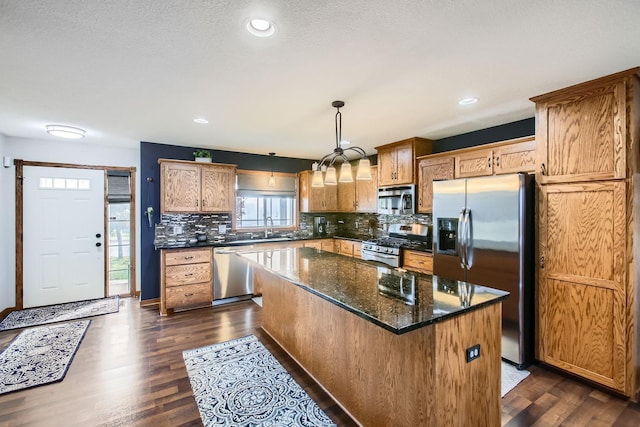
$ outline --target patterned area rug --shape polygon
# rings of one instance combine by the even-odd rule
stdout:
[[[0,331],[13,329],[30,327],[40,325],[112,313],[119,311],[119,296],[112,297],[47,306],[16,311],[10,313],[0,324]]]
[[[254,335],[250,335],[229,341],[182,352],[195,398],[205,427],[214,426],[336,426]]]
[[[90,323],[90,319],[81,321],[43,326],[22,331],[14,340],[0,355],[0,394],[21,390],[59,381],[63,379],[85,333]]]
[[[526,370],[519,370],[512,365],[501,360],[501,396],[503,397],[530,374],[530,372]]]

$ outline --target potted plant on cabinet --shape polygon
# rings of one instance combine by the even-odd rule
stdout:
[[[208,162],[208,163],[212,162],[212,158],[211,153],[209,150],[201,149],[197,149],[197,150],[193,152],[194,157],[196,162]]]

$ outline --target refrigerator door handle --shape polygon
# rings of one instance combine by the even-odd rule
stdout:
[[[465,267],[468,271],[472,266],[472,258],[469,257],[469,250],[471,246],[471,223],[470,221],[471,209],[466,209],[464,219],[464,227],[465,235],[464,239],[465,241],[464,245],[465,257]]]
[[[465,250],[465,238],[464,225],[464,221],[466,210],[464,207],[460,211],[458,222],[457,238],[459,257],[460,261],[460,265],[462,269],[466,269]]]

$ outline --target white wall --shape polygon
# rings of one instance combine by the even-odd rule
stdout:
[[[8,307],[13,307],[15,298],[15,289],[14,285],[15,281],[12,275],[15,271],[15,263],[12,263],[11,258],[16,258],[8,246],[0,243],[0,312]],[[9,198],[11,192],[9,183],[13,183],[14,167],[8,168],[0,167],[0,235],[2,238],[0,242],[10,236],[14,242],[12,230],[9,225],[9,219],[13,217],[12,210],[14,197]],[[0,133],[0,159],[7,155],[6,153],[7,149],[6,137]]]
[[[33,161],[87,165],[130,167],[135,167],[138,172],[140,168],[139,146],[128,148],[91,145],[87,140],[58,141],[33,139],[3,136],[0,140],[0,155],[28,161]],[[0,200],[2,208],[0,212],[0,229],[3,237],[0,241],[0,311],[6,308],[15,306],[15,167],[0,170]],[[136,249],[136,279],[139,291],[140,275],[140,250],[139,245]],[[140,201],[136,199],[136,218],[140,218]],[[140,192],[139,177],[137,177],[136,192],[138,199]],[[140,229],[139,224],[136,230],[136,240],[140,242]]]

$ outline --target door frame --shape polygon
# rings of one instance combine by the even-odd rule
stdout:
[[[21,159],[15,159],[14,163],[15,167],[15,254],[16,261],[15,282],[15,310],[23,309],[24,252],[23,243],[24,214],[23,199],[23,166],[54,167],[73,169],[82,169],[103,170],[105,178],[104,182],[103,219],[104,226],[103,235],[107,235],[104,254],[104,292],[107,296],[108,282],[108,267],[109,253],[107,198],[107,174],[109,170],[129,171],[130,175],[130,192],[131,196],[130,223],[130,261],[130,296],[140,296],[136,284],[136,252],[137,248],[136,235],[137,231],[136,224],[136,167],[105,166],[26,161]]]

